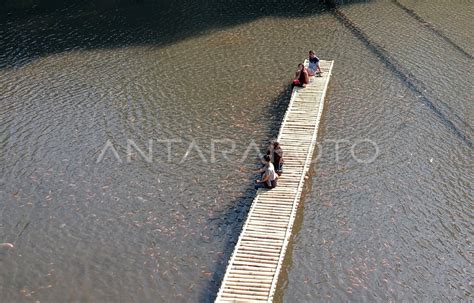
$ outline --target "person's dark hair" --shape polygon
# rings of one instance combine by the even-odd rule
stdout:
[[[310,55],[311,53],[314,54],[316,53],[312,50],[309,50]]]
[[[279,142],[275,141],[273,143],[273,147],[276,148],[280,147],[279,146]]]
[[[304,66],[303,63],[299,63],[298,66],[299,69],[301,66]]]
[[[265,155],[263,158],[266,162],[270,162],[271,159],[269,155]]]

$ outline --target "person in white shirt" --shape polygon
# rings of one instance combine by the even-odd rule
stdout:
[[[261,180],[257,178],[255,187],[256,189],[261,188],[270,188],[268,189],[275,188],[277,185],[278,174],[275,171],[274,165],[271,163],[271,159],[269,155],[266,155],[263,157],[264,167],[258,170],[257,172],[263,173],[262,178]]]
[[[322,72],[319,65],[320,59],[316,56],[314,51],[312,50],[309,51],[308,64],[308,72],[310,76],[315,76],[313,75],[321,76]]]

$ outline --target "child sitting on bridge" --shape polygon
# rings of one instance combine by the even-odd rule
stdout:
[[[268,189],[274,188],[277,186],[277,182],[278,176],[271,161],[271,159],[269,155],[265,155],[262,160],[263,164],[264,162],[264,167],[256,171],[256,172],[263,173],[262,178],[261,180],[257,179],[256,182],[255,189],[264,188],[270,188]]]
[[[275,170],[279,177],[281,175],[283,171],[283,162],[284,164],[283,155],[283,151],[278,141],[274,140],[272,140],[269,145],[267,149],[267,155],[269,155],[274,166]]]

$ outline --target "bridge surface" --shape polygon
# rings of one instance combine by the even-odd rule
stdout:
[[[278,182],[278,186],[272,190],[260,189],[253,202],[239,238],[227,267],[226,272],[215,302],[272,302],[287,248],[290,238],[306,175],[311,164],[317,138],[318,128],[322,114],[325,96],[334,61],[320,61],[320,67],[323,73],[321,77],[312,77],[311,82],[304,88],[297,87],[293,89],[289,105],[281,126],[278,139],[284,151],[284,171]]]

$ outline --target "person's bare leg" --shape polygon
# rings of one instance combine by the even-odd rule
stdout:
[[[319,76],[323,75],[322,74],[322,72],[318,64],[316,75],[317,74]]]

